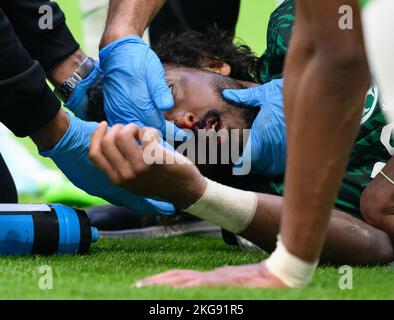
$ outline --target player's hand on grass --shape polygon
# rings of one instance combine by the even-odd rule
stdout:
[[[164,69],[158,57],[144,41],[139,36],[131,35],[120,39],[104,47],[100,52],[100,65],[104,75],[104,107],[107,119],[109,125],[134,123],[141,127],[147,126],[157,128],[164,136],[167,125],[162,113],[173,108],[174,102],[172,94],[167,84]]]
[[[102,123],[93,136],[91,145],[90,156],[93,162],[106,173],[113,183],[124,188],[129,191],[140,195],[159,198],[170,201],[180,208],[185,209],[202,197],[206,188],[206,181],[195,166],[185,156],[164,147],[157,130],[150,128],[140,128],[132,123],[126,126],[116,125],[108,130],[107,123]]]
[[[271,274],[263,263],[259,264],[236,266],[229,266],[220,268],[210,271],[203,272],[192,270],[173,270],[135,282],[137,287],[150,286],[169,286],[177,288],[183,288],[200,286],[225,286],[236,287],[259,288],[277,288],[286,287],[286,285],[280,280]]]
[[[279,175],[284,173],[286,158],[286,130],[283,106],[283,84],[282,80],[276,80],[267,84],[247,89],[237,90],[226,90],[222,93],[225,99],[234,104],[256,108],[260,108],[260,111],[251,128],[251,136],[248,142],[251,149],[246,148],[246,150],[252,150],[250,154],[244,152],[243,161],[251,161],[252,172],[268,175]]]
[[[76,117],[69,115],[70,121],[67,131],[55,147],[48,151],[41,152],[42,156],[51,158],[74,185],[93,195],[98,196],[114,204],[127,207],[136,214],[144,214],[167,215],[174,213],[175,210],[172,204],[164,202],[144,198],[130,193],[112,183],[103,172],[94,165],[89,158],[89,150],[91,137],[98,126],[96,122],[89,122],[83,121]]]

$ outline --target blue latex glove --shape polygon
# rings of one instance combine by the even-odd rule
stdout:
[[[95,68],[88,76],[88,77],[78,82],[74,89],[72,94],[68,100],[64,105],[70,110],[78,117],[81,119],[86,119],[86,115],[88,104],[88,99],[87,90],[92,87],[99,78],[102,77],[102,72],[99,67],[99,63],[96,62]]]
[[[104,102],[108,123],[111,126],[117,123],[125,124],[134,123],[141,127],[147,126],[156,128],[165,136],[166,127],[168,127],[162,113],[173,108],[174,102],[173,97],[167,83],[163,67],[158,57],[140,37],[136,36],[129,36],[118,40],[102,49],[100,52],[100,65],[104,75]]]
[[[102,198],[114,204],[126,207],[133,211],[133,213],[138,214],[171,215],[176,211],[173,205],[168,203],[149,199],[134,195],[115,185],[108,179],[106,175],[91,162],[88,154],[89,150],[91,137],[98,125],[97,123],[83,121],[74,116],[70,116],[70,125],[66,133],[59,143],[51,150],[40,154],[43,156],[51,158],[73,184],[91,194]]]
[[[98,62],[96,62],[95,69],[90,73],[88,77],[78,82],[74,89],[73,93],[65,104],[65,106],[75,114],[79,118],[85,120],[87,117],[88,100],[88,96],[87,92],[102,76],[103,78],[103,73]],[[184,141],[188,138],[188,134],[181,129],[176,126],[173,122],[165,121],[165,129],[166,127],[165,137],[171,144],[174,141]],[[168,147],[168,144],[163,144]]]
[[[239,90],[225,90],[223,93],[224,98],[230,102],[236,104],[253,107],[260,107],[260,111],[251,128],[251,135],[247,143],[250,144],[251,150],[250,155],[243,154],[243,161],[250,160],[252,167],[252,172],[267,175],[278,175],[283,174],[285,170],[287,142],[286,141],[286,130],[284,113],[283,92],[283,80],[275,80],[266,84],[254,88]]]

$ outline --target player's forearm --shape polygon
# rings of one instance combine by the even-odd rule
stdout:
[[[301,45],[293,39],[288,55],[285,73],[285,98],[288,145],[288,152],[286,174],[286,190],[281,229],[282,240],[289,252],[305,261],[312,262],[318,259],[324,242],[331,209],[348,160],[349,152],[356,136],[361,118],[362,108],[369,82],[369,72],[362,40],[362,30],[358,10],[354,15],[354,29],[347,31],[341,30],[335,22],[338,14],[338,5],[343,0],[318,3],[314,1],[301,1],[297,9],[297,16],[294,32]],[[301,51],[310,54],[308,59],[297,59]],[[351,0],[352,5],[357,9],[357,1]],[[293,95],[288,94],[293,89]],[[297,69],[300,73],[294,74]]]
[[[137,35],[142,36],[149,24],[166,1],[167,0],[111,0],[110,2],[106,26],[100,45],[100,49],[114,41],[128,35]]]
[[[393,245],[390,240],[387,234],[348,214],[333,209],[329,225],[328,232],[321,258],[321,263],[329,263],[339,265],[347,264],[354,265],[371,265],[389,262],[394,259]],[[275,248],[278,233],[280,228],[281,214],[283,207],[283,198],[276,196],[265,194],[258,194],[258,204],[255,216],[251,224],[241,235],[259,246],[264,250],[271,253]]]
[[[331,79],[327,81],[326,75],[331,71],[328,65],[326,69],[317,59],[309,68],[304,84],[300,90],[305,93],[299,99],[296,107],[297,115],[293,116],[296,121],[288,131],[289,142],[288,165],[286,171],[286,193],[287,201],[284,207],[284,215],[281,233],[284,237],[284,241],[290,252],[308,261],[316,260],[322,247],[330,210],[335,199],[339,185],[342,179],[351,147],[354,141],[361,118],[361,113],[367,81],[357,81],[357,86],[343,82],[343,88],[338,88],[338,84]],[[356,73],[351,78],[366,79],[365,74]],[[342,94],[333,95],[332,91],[342,90]],[[318,106],[315,101],[319,101]]]
[[[393,242],[394,244],[394,184],[390,181],[394,181],[394,157],[389,162],[383,169],[374,179],[363,192],[360,199],[360,208],[365,220],[372,225],[388,234]]]
[[[279,232],[284,201],[282,197],[265,194],[258,194],[244,191],[217,184],[208,180],[202,197],[192,196],[193,205],[185,211],[198,217],[212,222],[231,232],[237,233],[269,252],[274,250]],[[344,213],[334,210],[328,224],[328,236],[321,245],[324,249],[321,261],[336,264],[371,265],[390,262],[394,258],[393,247],[388,235],[380,230]],[[178,188],[174,194],[179,194],[171,199],[179,207],[179,200],[185,193],[185,188]],[[186,179],[184,181],[190,180],[190,185],[198,186],[197,182],[192,184],[193,179]],[[298,233],[304,232],[303,226],[299,226]],[[309,243],[308,245],[312,247],[317,244]]]

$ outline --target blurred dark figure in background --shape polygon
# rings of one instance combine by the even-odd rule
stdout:
[[[205,33],[208,28],[214,25],[231,35],[234,35],[240,8],[240,0],[168,0],[151,24],[149,28],[151,45],[154,49],[162,36],[171,33],[177,34],[189,30],[193,30]]]

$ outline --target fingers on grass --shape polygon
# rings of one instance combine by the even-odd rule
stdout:
[[[200,272],[192,270],[172,270],[167,272],[163,273],[137,281],[136,286],[139,287],[146,286],[161,285],[165,285],[178,286],[195,278],[199,276]]]

